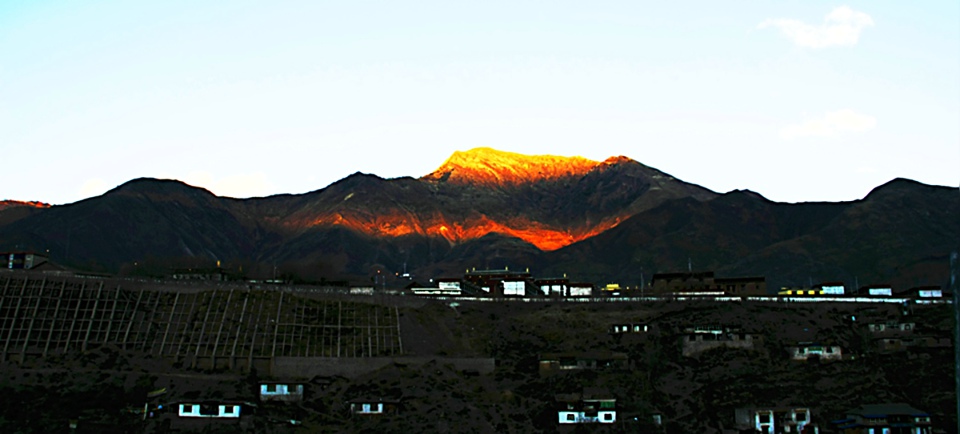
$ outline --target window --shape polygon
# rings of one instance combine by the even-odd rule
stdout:
[[[362,412],[365,413],[369,413],[371,409],[371,405],[368,403],[364,403],[366,404],[362,404]]]
[[[770,422],[770,414],[768,413],[760,413],[759,416],[759,422],[765,424]]]
[[[576,419],[576,415],[572,413],[568,413],[566,416],[566,420],[569,421],[575,421]]]
[[[277,390],[277,385],[275,384],[270,384],[266,385],[266,391],[272,393],[276,392]]]
[[[833,353],[833,347],[826,347],[826,352],[829,353]]]
[[[234,414],[235,406],[231,405],[224,405],[223,408],[222,414],[225,415],[229,415]]]
[[[187,404],[183,404],[182,407],[181,412],[184,413],[193,413],[193,405]]]
[[[603,420],[607,421],[611,421],[613,417],[614,416],[610,413],[604,413],[602,417]]]

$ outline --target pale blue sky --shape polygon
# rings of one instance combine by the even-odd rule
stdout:
[[[749,188],[777,201],[854,200],[895,176],[955,187],[960,181],[960,7],[956,1],[862,1],[842,3],[819,1],[567,2],[563,1],[499,2],[261,2],[2,1],[0,9],[0,198],[67,203],[95,195],[135,177],[179,178],[222,195],[241,197],[314,191],[357,171],[388,177],[425,175],[455,151],[483,146],[529,154],[579,155],[598,160],[620,154],[719,192]]]

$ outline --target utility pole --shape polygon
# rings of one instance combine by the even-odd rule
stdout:
[[[960,290],[958,280],[958,253],[955,249],[950,256],[950,267],[951,271],[950,284],[950,289],[953,295],[953,304],[955,324],[954,325],[954,338],[955,360],[955,377],[956,395],[957,427],[960,432],[960,344],[960,313]]]

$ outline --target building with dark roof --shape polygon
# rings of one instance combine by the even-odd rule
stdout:
[[[904,403],[887,403],[883,404],[870,404],[846,411],[846,418],[833,422],[842,433],[849,434],[871,433],[876,434],[886,433],[891,434],[930,434],[932,430],[932,422],[929,414]]]

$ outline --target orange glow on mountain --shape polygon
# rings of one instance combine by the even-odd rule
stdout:
[[[578,156],[567,157],[548,155],[527,155],[486,148],[476,148],[465,152],[457,151],[435,171],[421,178],[426,180],[443,181],[464,184],[477,184],[495,186],[517,185],[545,180],[556,180],[561,178],[582,176],[601,163]]]
[[[8,200],[0,201],[0,211],[9,208],[22,207],[41,208],[39,209],[48,208],[52,206],[49,204],[37,201],[26,201]]]
[[[379,214],[375,216],[356,216],[346,217],[340,213],[318,218],[311,222],[310,226],[342,226],[374,237],[399,237],[410,235],[441,237],[454,244],[479,238],[491,233],[496,233],[518,238],[530,243],[543,251],[552,251],[601,233],[619,224],[619,219],[603,222],[594,226],[577,230],[550,228],[540,223],[520,218],[505,222],[494,221],[483,214],[462,222],[449,222],[444,220],[442,216],[434,216],[421,223],[411,216],[398,213],[388,214]]]
[[[382,198],[376,209],[352,205],[363,193],[351,189],[337,192],[346,196],[339,203],[326,205],[323,211],[300,214],[285,221],[289,228],[295,230],[313,227],[341,227],[374,237],[400,237],[412,235],[445,239],[452,245],[480,238],[492,233],[521,239],[545,251],[555,250],[594,236],[614,227],[631,215],[626,213],[610,216],[600,221],[576,223],[551,223],[531,217],[507,212],[505,216],[498,213],[504,205],[493,202],[478,205],[482,208],[470,207],[470,200],[459,188],[447,192],[449,199],[456,203],[450,212],[436,209],[432,211],[418,211],[388,197]],[[465,152],[456,151],[440,168],[420,179],[427,182],[461,184],[479,190],[494,190],[504,187],[582,177],[593,171],[602,171],[630,160],[625,157],[612,157],[601,163],[581,157],[566,157],[547,155],[526,155],[485,148],[477,148]],[[495,207],[489,211],[482,207]]]

